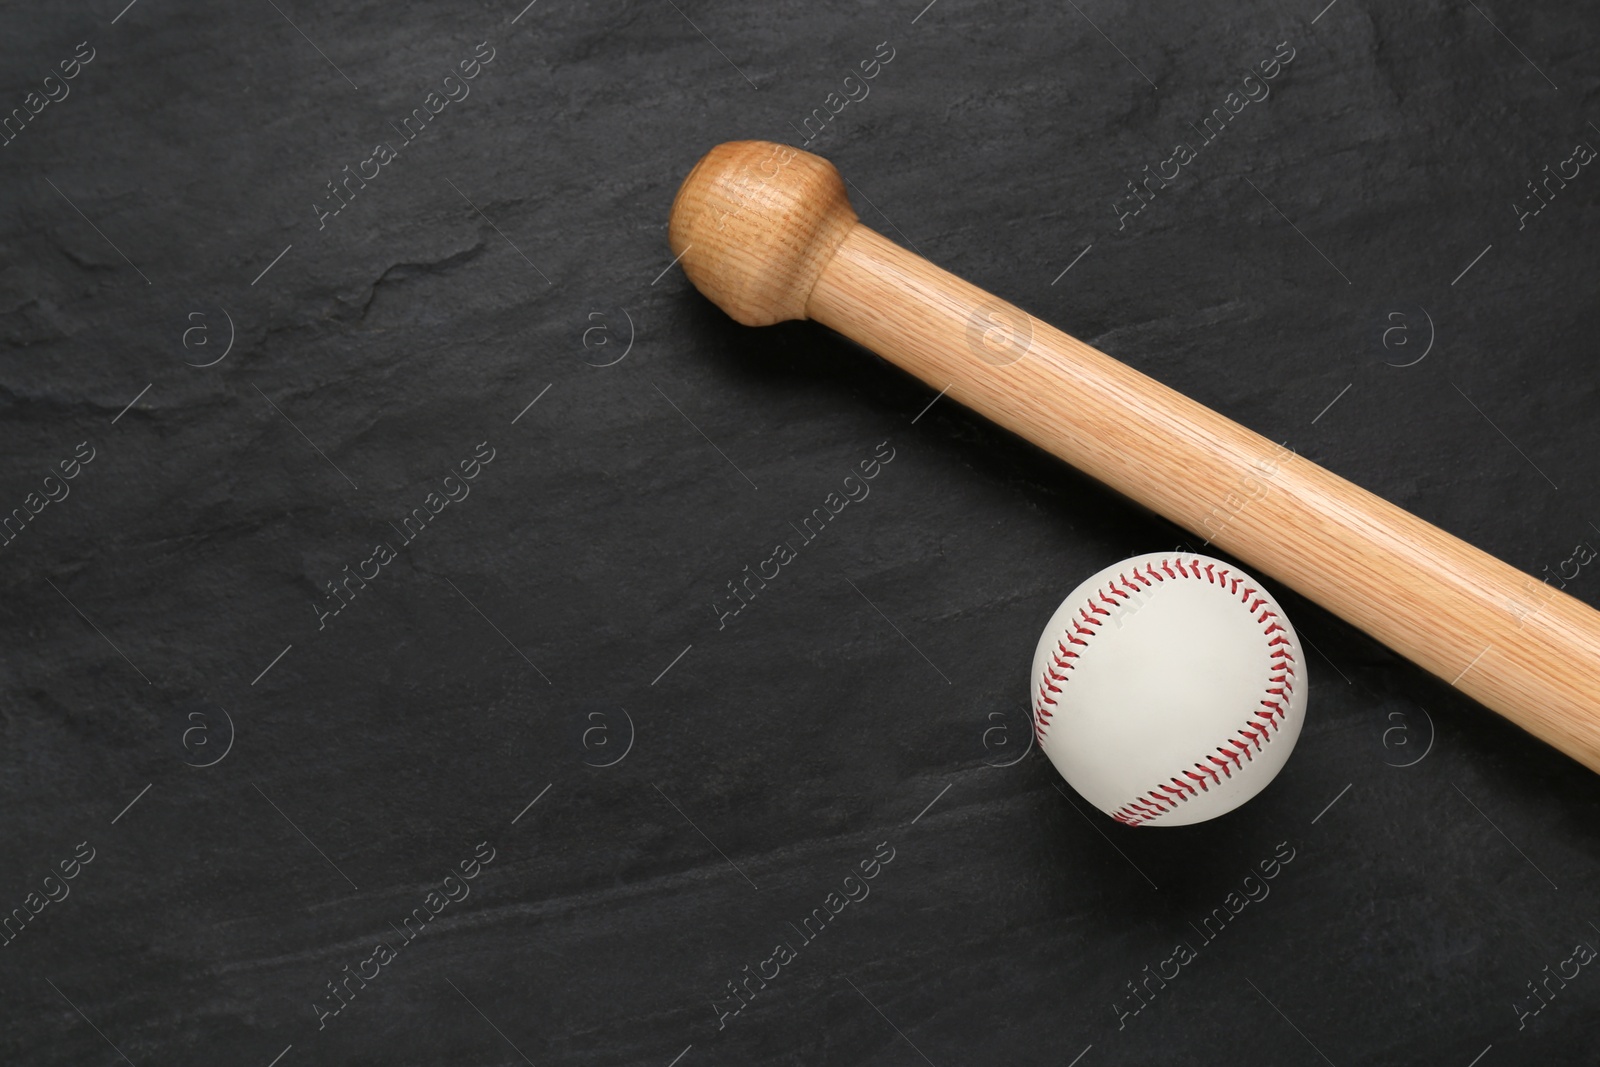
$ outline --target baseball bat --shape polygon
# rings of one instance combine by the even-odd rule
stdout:
[[[1286,449],[902,248],[858,221],[835,166],[814,154],[771,142],[743,141],[717,145],[692,168],[672,204],[668,239],[692,284],[737,321],[751,326],[811,318],[878,353],[928,384],[1302,594],[1552,746],[1600,772],[1600,612]]]

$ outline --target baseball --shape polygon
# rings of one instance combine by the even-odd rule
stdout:
[[[1152,553],[1122,561],[1089,577],[1065,599],[1046,625],[1033,661],[1031,692],[1035,730],[1041,748],[1067,782],[1099,810],[1130,826],[1191,824],[1224,815],[1259,793],[1283,767],[1300,733],[1307,699],[1307,675],[1300,643],[1280,604],[1253,577],[1236,566],[1201,554]]]

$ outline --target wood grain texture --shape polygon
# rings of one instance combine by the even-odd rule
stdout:
[[[1301,593],[1594,771],[1600,767],[1600,612],[1324,469],[907,251],[858,222],[833,165],[807,152],[764,142],[734,142],[714,148],[687,178],[673,206],[670,240],[692,282],[739,321],[753,325],[810,317],[860,343],[955,399]]]

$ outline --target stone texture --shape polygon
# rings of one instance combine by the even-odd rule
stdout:
[[[816,326],[736,327],[667,267],[666,208],[692,161],[725,138],[787,139],[885,41],[894,56],[809,146],[837,161],[868,224],[1179,389],[1536,574],[1599,539],[1593,167],[1520,228],[1514,202],[1596,131],[1595,21],[1581,3],[1203,5],[578,3],[250,3],[116,2],[10,11],[0,48],[4,109],[19,107],[86,40],[94,58],[0,152],[0,325],[8,355],[0,399],[1,509],[17,507],[85,440],[95,457],[0,555],[4,673],[0,909],[18,908],[83,841],[95,857],[0,953],[0,1059],[23,1062],[223,1064],[407,1064],[751,1064],[1454,1063],[1579,1062],[1600,1041],[1600,977],[1586,968],[1520,1031],[1515,1004],[1581,940],[1600,947],[1596,777],[1276,586],[1314,652],[1308,726],[1279,781],[1230,817],[1178,831],[1124,830],[1068,795],[1037,752],[1006,768],[1025,740],[1027,669],[1039,627],[1080,578],[1117,559],[1193,538],[958,408],[902,373]],[[717,599],[885,440],[895,459],[757,598],[719,629]],[[1284,41],[1294,59],[1124,227],[1113,204]],[[316,1007],[483,841],[495,858],[322,1029]],[[790,931],[885,841],[895,857],[810,945]],[[494,456],[411,544],[392,529],[485,441]],[[1283,842],[1295,857],[1212,942],[1195,928]],[[407,143],[396,127],[486,42],[494,58]],[[395,557],[319,630],[323,589],[382,541]],[[719,1030],[728,989],[787,937],[797,957]],[[322,230],[315,205],[382,142],[399,150]],[[1135,1016],[1126,986],[1188,939],[1198,955]],[[1600,603],[1600,576],[1584,565],[1569,591]]]

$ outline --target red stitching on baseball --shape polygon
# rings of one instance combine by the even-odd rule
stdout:
[[[1274,736],[1287,712],[1283,704],[1294,690],[1295,657],[1285,646],[1291,644],[1284,626],[1267,620],[1281,618],[1277,612],[1262,607],[1267,603],[1256,588],[1209,562],[1202,568],[1197,558],[1186,561],[1180,556],[1132,569],[1132,578],[1120,573],[1103,589],[1094,591],[1076,619],[1068,619],[1073,632],[1063,634],[1064,641],[1084,648],[1112,613],[1100,604],[1122,609],[1126,605],[1112,596],[1121,595],[1132,601],[1140,590],[1135,581],[1147,588],[1171,578],[1205,579],[1210,584],[1222,584],[1245,605],[1268,638],[1271,675],[1266,695],[1280,699],[1261,699],[1262,710],[1251,712],[1238,735],[1250,744],[1230,739],[1216,749],[1225,760],[1209,755],[1181,773],[1199,784],[1199,789],[1175,776],[1169,781],[1178,788],[1164,784],[1118,809],[1112,818],[1135,827],[1176,809],[1176,803],[1208,790],[1207,780],[1220,785],[1222,780],[1208,762],[1221,768],[1224,776],[1231,778],[1228,762],[1240,770]],[[1049,693],[1061,694],[1080,655],[1058,640],[1059,655],[1052,653],[1053,667],[1046,666],[1035,707],[1035,732],[1042,745],[1053,713],[1044,706],[1058,703]]]

